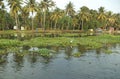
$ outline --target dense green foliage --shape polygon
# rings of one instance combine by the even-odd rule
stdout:
[[[98,8],[98,10],[89,9],[89,8],[85,6],[81,7],[79,11],[75,11],[74,6],[75,5],[71,2],[68,2],[68,4],[66,4],[65,9],[59,9],[58,7],[56,8],[55,2],[54,2],[51,0],[41,0],[40,2],[36,2],[36,0],[1,0],[0,3],[0,30],[13,29],[14,26],[17,26],[18,29],[20,29],[22,25],[26,30],[33,30],[37,28],[40,28],[45,31],[46,29],[51,30],[51,29],[70,30],[82,30],[95,29],[99,27],[103,28],[104,29],[108,29],[109,27],[113,27],[117,29],[120,29],[120,14],[118,13],[114,13],[110,11],[105,11],[105,8],[103,7]],[[10,9],[10,11],[6,10],[6,7],[9,7]],[[8,3],[7,5],[3,3],[6,1]]]

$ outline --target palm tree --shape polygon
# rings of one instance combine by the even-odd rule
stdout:
[[[43,12],[43,26],[45,32],[45,28],[46,18],[46,12],[49,8],[50,7],[54,6],[54,2],[51,0],[45,0],[41,1],[41,4],[40,5]]]
[[[0,0],[0,22],[1,28],[4,32],[5,20],[5,15],[6,13],[4,9],[5,9],[5,7],[3,1],[4,0]]]
[[[0,8],[4,7],[4,5],[3,0],[0,0]]]
[[[120,30],[120,13],[116,14],[116,18],[115,16],[116,20],[115,24],[116,26],[116,30]]]
[[[28,0],[24,3],[26,3],[26,12],[29,12],[29,15],[32,14],[32,20],[31,18],[32,22],[31,20],[32,24],[32,32],[34,30],[34,26],[33,22],[34,18],[33,16],[34,12],[37,12],[37,5],[35,1],[36,0]]]
[[[36,21],[37,20],[39,28],[42,28],[43,20],[43,15],[40,5],[38,5],[38,8],[37,13],[35,17]]]
[[[90,16],[89,12],[89,8],[85,6],[84,6],[82,7],[81,7],[78,15],[81,22],[81,30],[84,30],[84,28],[83,25],[84,27],[84,22],[89,21]]]
[[[59,8],[56,8],[52,15],[51,14],[51,19],[56,22],[55,23],[54,29],[56,29],[56,26],[58,21],[62,16],[61,17],[61,12]]]
[[[95,29],[99,26],[99,22],[97,18],[98,17],[98,13],[97,10],[95,10],[91,9],[90,12],[91,17],[89,23],[89,28]]]
[[[104,7],[100,7],[99,10],[98,17],[97,18],[100,22],[102,25],[103,27],[104,25],[106,29],[106,20],[107,20],[105,12],[105,8]]]
[[[68,20],[68,24],[67,31],[69,29],[70,23],[71,22],[69,22],[71,17],[74,16],[75,12],[73,3],[71,2],[69,2],[66,7],[66,13],[69,18]]]
[[[115,24],[116,19],[115,14],[114,14],[110,11],[105,14],[107,14],[106,17],[107,15],[107,20],[108,24],[106,25],[111,25],[111,26]]]
[[[18,14],[21,9],[21,1],[23,0],[8,0],[8,4],[10,7],[10,15],[15,18],[16,22],[15,20],[16,24],[17,29],[19,29],[18,18]]]
[[[76,26],[78,25],[78,20],[76,16],[74,16],[72,20],[73,30],[74,31]]]
[[[23,23],[22,21],[22,25],[27,29],[29,27],[26,27],[27,25],[29,14],[30,13],[26,11],[27,7],[25,6],[24,6],[21,11],[21,16]]]

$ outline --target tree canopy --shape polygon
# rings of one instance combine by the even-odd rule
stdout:
[[[102,6],[98,8],[98,10],[89,9],[89,7],[85,6],[79,7],[81,8],[77,11],[75,11],[74,6],[75,5],[71,2],[68,2],[68,4],[66,4],[65,9],[61,9],[58,7],[56,7],[56,5],[54,1],[50,0],[42,0],[39,2],[38,2],[35,0],[0,0],[0,30],[14,29],[12,28],[15,26],[17,26],[19,30],[21,27],[25,27],[26,30],[33,30],[37,28],[41,28],[44,30],[48,29],[48,30],[52,29],[57,30],[57,29],[62,30],[84,30],[100,28],[100,27],[106,29],[110,27],[113,27],[117,29],[120,29],[120,13],[114,13],[111,11],[107,11],[106,12],[105,7]],[[10,9],[10,11],[7,10],[6,7],[9,7]],[[7,5],[4,4],[5,1],[9,4]]]

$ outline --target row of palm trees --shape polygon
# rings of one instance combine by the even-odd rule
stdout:
[[[29,30],[33,30],[37,28],[41,28],[44,30],[48,29],[51,30],[58,30],[56,29],[63,30],[82,30],[95,29],[99,27],[106,29],[110,27],[115,27],[113,28],[119,29],[120,27],[120,14],[118,13],[114,13],[110,11],[105,11],[105,8],[103,7],[98,8],[98,10],[89,9],[89,8],[85,6],[81,7],[79,11],[75,11],[74,6],[72,2],[68,2],[66,5],[64,10],[57,7],[56,6],[54,1],[50,0],[40,0],[40,2],[36,2],[36,0],[0,0],[0,28],[1,30],[8,29],[13,29],[13,26],[17,26],[19,31],[21,26],[22,26]],[[7,6],[4,5],[4,1],[8,2],[8,4]],[[7,11],[6,8],[6,7],[9,6],[10,10],[11,11]]]

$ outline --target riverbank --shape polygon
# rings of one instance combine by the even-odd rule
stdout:
[[[106,34],[102,34],[97,36],[93,36],[77,37],[55,37],[51,38],[47,37],[38,37],[32,38],[29,40],[19,41],[21,40],[15,39],[0,39],[0,46],[1,50],[3,48],[18,47],[25,47],[23,46],[32,47],[30,46],[35,47],[40,47],[55,46],[72,46],[70,47],[75,46],[82,46],[86,49],[94,49],[102,47],[105,45],[115,43],[120,43],[120,37],[118,34],[117,36],[113,35]]]

